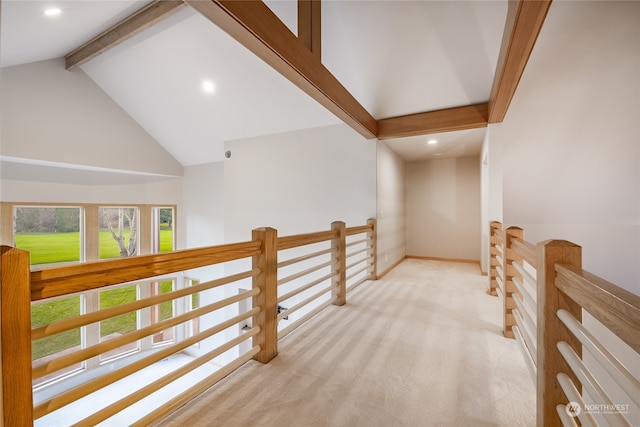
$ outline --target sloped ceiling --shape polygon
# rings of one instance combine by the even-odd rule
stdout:
[[[170,153],[185,166],[222,160],[224,141],[336,124],[339,119],[194,10],[187,6],[170,17],[81,66],[90,77]],[[324,1],[322,8],[322,62],[375,119],[485,102],[489,99],[507,11],[507,1],[356,1]],[[4,67],[63,56],[104,30],[145,5],[147,1],[98,1],[94,0],[26,1],[2,0],[2,11],[0,63]],[[484,129],[390,140],[386,142],[406,160],[479,154]],[[293,32],[297,32],[297,1],[283,0],[265,2]],[[205,94],[200,86],[205,78],[215,84],[215,93]],[[62,10],[60,16],[46,17],[43,10],[54,4]],[[436,146],[426,146],[426,141],[434,137],[440,141]]]

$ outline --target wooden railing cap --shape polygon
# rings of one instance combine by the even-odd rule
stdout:
[[[574,247],[581,248],[581,246],[569,241],[565,240],[550,239],[550,240],[543,241],[538,243],[538,246],[561,247]]]

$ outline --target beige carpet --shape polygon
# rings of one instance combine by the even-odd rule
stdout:
[[[280,342],[278,356],[268,364],[250,362],[159,424],[165,426],[414,426],[535,426],[535,390],[516,342],[502,337],[499,299],[486,294],[488,279],[480,275],[478,265],[409,259],[378,281],[364,283],[348,296],[348,304],[342,307],[330,307]]]

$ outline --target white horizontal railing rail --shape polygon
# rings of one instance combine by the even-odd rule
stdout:
[[[277,239],[278,257],[287,258],[278,262],[278,281],[278,337],[282,338],[292,332],[307,320],[329,305],[344,305],[347,292],[364,281],[375,277],[375,220],[370,220],[367,225],[349,228],[342,222],[333,222],[331,231],[310,235],[300,235]],[[361,257],[354,261],[355,256]]]
[[[620,355],[624,353],[625,359],[640,362],[640,297],[583,270],[581,248],[571,242],[552,240],[533,245],[524,240],[524,230],[517,227],[510,227],[503,231],[502,224],[495,222],[490,225],[491,239],[492,272],[490,291],[494,282],[503,290],[497,293],[504,299],[504,335],[510,337],[510,331],[521,347],[527,368],[531,374],[537,389],[537,423],[538,427],[557,426],[598,426],[602,424],[613,426],[633,426],[633,417],[640,417],[640,383],[638,370],[632,370],[621,361]],[[613,349],[607,347],[598,337],[601,333],[592,332],[582,321],[583,313],[588,313],[626,345]],[[503,277],[493,277],[493,265],[505,267],[500,271]],[[590,358],[583,358],[583,352],[589,353]],[[505,254],[500,260],[497,254]]]

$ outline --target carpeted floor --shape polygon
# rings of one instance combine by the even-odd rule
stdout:
[[[407,259],[379,281],[364,283],[348,296],[347,306],[332,306],[279,342],[279,355],[267,365],[251,361],[160,423],[164,426],[240,426],[245,427],[336,426],[533,426],[535,422],[535,389],[516,342],[502,337],[499,298],[487,295],[488,278],[481,276],[477,265],[461,263]]]

